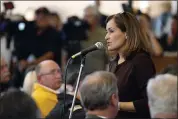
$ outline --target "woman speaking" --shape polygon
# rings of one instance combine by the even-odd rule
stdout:
[[[110,52],[117,52],[117,58],[109,64],[109,71],[113,72],[116,76],[118,80],[117,83],[118,83],[119,95],[120,102],[119,105],[120,109],[118,115],[118,117],[123,118],[148,118],[150,117],[147,99],[146,90],[147,83],[150,78],[155,75],[155,68],[152,60],[149,54],[150,51],[151,53],[151,44],[147,34],[144,29],[141,28],[139,22],[136,18],[135,16],[130,13],[126,12],[122,13],[119,13],[108,17],[106,21],[107,25],[106,24],[106,29],[107,33],[105,37],[107,44],[107,50]]]

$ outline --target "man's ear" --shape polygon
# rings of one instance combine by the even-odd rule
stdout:
[[[114,106],[118,106],[118,95],[114,94],[112,94],[111,99],[111,104]]]

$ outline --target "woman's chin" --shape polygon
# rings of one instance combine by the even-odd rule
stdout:
[[[108,46],[107,48],[109,52],[110,50],[111,52],[112,48]]]
[[[115,49],[111,47],[108,47],[108,51],[115,51]]]

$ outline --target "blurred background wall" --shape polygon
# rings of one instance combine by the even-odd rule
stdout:
[[[33,11],[39,7],[42,6],[44,6],[48,8],[52,11],[58,12],[61,16],[62,20],[65,21],[66,19],[67,18],[72,15],[76,15],[80,17],[82,17],[83,13],[83,9],[90,4],[94,4],[94,1],[90,0],[92,1],[13,1],[15,7],[12,12],[14,14],[20,14],[25,15],[28,19],[32,19],[33,17]],[[101,11],[107,14],[112,14],[117,12],[121,12],[122,10],[122,3],[127,3],[127,1],[101,1]],[[5,10],[4,9],[3,4],[4,1],[1,1],[1,11]]]
[[[15,7],[12,12],[14,14],[20,14],[25,15],[29,20],[33,19],[33,11],[37,8],[41,6],[45,6],[51,10],[52,11],[58,12],[61,16],[62,20],[65,21],[67,17],[71,16],[72,15],[76,15],[80,17],[82,17],[83,13],[83,9],[88,5],[90,4],[94,4],[94,0],[89,0],[87,1],[13,1]],[[171,9],[172,13],[176,13],[177,9],[177,2],[176,0],[162,1],[148,1],[142,0],[144,1],[133,1],[133,8],[138,9],[149,14],[153,17],[155,17],[161,14],[161,13],[167,9],[167,7],[171,6]],[[122,12],[122,4],[124,3],[128,3],[128,1],[126,0],[122,1],[101,1],[100,11],[108,15],[119,12]],[[3,3],[5,1],[1,1],[1,11],[3,11],[4,10]]]

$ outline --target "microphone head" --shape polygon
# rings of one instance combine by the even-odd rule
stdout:
[[[104,49],[104,46],[102,42],[98,42],[94,44],[96,45],[95,46],[99,49]]]

